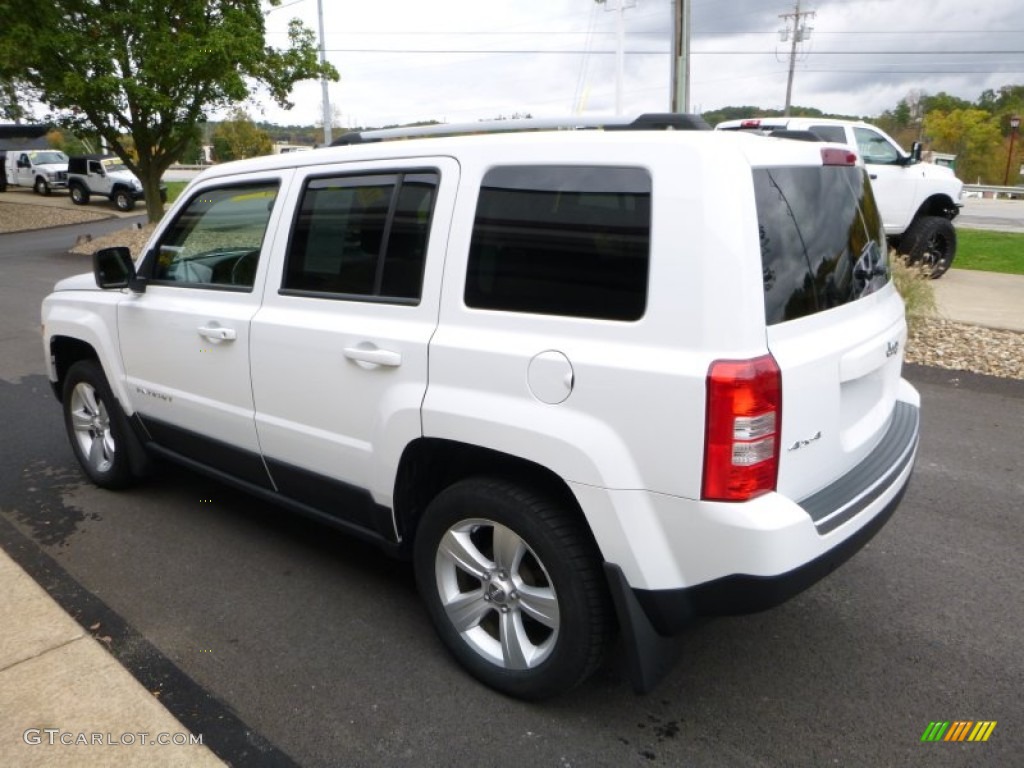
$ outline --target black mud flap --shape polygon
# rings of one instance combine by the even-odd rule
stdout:
[[[679,653],[679,644],[676,639],[659,634],[653,626],[629,585],[620,567],[616,564],[604,563],[604,569],[619,622],[625,652],[627,673],[635,693],[646,694],[653,690],[675,664]]]

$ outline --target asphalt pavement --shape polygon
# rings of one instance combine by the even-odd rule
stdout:
[[[0,551],[0,713],[0,766],[205,766],[226,764],[205,744],[192,743],[204,735],[186,727],[160,702],[163,689],[188,690],[196,700],[195,709],[206,711],[206,719],[192,720],[235,733],[235,742],[219,751],[238,765],[289,765],[292,759],[250,731],[231,708],[209,699],[206,693],[151,647],[102,602],[72,618],[50,595],[78,595],[77,606],[96,598],[65,571],[57,557],[35,551],[35,543],[0,517],[0,541],[24,562],[31,562],[34,574],[48,574],[41,586],[5,552]],[[952,320],[1024,332],[1024,277],[953,270],[936,283],[940,313]],[[642,758],[654,763],[657,751],[665,749],[685,723],[652,713],[659,708],[656,691],[634,736],[618,738],[624,745],[649,744],[638,751]],[[23,376],[38,379],[39,361],[33,362],[30,339],[8,347],[10,364],[0,376],[8,386],[20,383]],[[0,236],[0,255],[27,248],[52,249],[53,237],[63,242],[66,232]],[[5,307],[19,317],[11,332],[23,335],[33,307],[38,318],[37,297],[31,290],[26,298],[11,298]],[[855,642],[824,635],[817,639],[838,653],[859,653],[878,638],[862,637]],[[145,658],[150,672],[127,671],[124,652],[115,659],[109,647],[135,644],[135,657]],[[699,646],[719,639],[741,651],[746,646],[731,635],[712,631],[694,642]],[[46,477],[43,471],[37,484],[53,482],[67,494],[88,496],[93,491]],[[739,752],[723,751],[721,765],[753,765]],[[776,698],[785,692],[763,691],[765,709],[783,706]],[[887,583],[899,603],[914,599],[904,587]],[[415,689],[405,692],[412,696],[445,697],[444,691]],[[523,756],[532,753],[528,742],[545,734],[522,732]],[[481,727],[502,729],[501,707],[494,708],[495,721]],[[922,463],[917,473],[930,477],[942,469]],[[704,679],[699,682],[713,688],[694,694],[706,701],[717,682]],[[849,728],[849,721],[817,724],[817,728]],[[456,688],[466,684],[459,671],[451,667],[446,673],[457,677]],[[60,531],[50,530],[54,544],[59,555]],[[943,657],[925,650],[920,654],[933,662]],[[5,451],[16,450],[21,443],[10,438]],[[359,762],[351,764],[388,764],[397,752],[379,762]],[[381,641],[368,633],[369,652]],[[71,507],[91,508],[86,500],[73,501]],[[742,681],[729,677],[723,668],[721,678],[742,686]],[[492,758],[478,760],[477,765],[499,765]],[[947,663],[969,663],[956,653]],[[978,646],[978,653],[996,655],[996,650]],[[354,556],[357,561],[367,557],[357,545]],[[458,764],[469,755],[452,755],[452,764]],[[416,754],[407,754],[401,761],[415,763]],[[517,755],[509,754],[507,764],[519,764]],[[608,681],[598,681],[597,691],[607,690]],[[403,593],[394,598],[400,603],[413,596]],[[882,720],[896,713],[879,712],[875,715]],[[843,625],[842,601],[839,606],[838,624]],[[45,538],[45,523],[40,522],[39,537]],[[179,701],[174,709],[179,712],[189,709]],[[826,755],[818,755],[815,764],[824,764]],[[964,764],[985,764],[970,757]],[[359,680],[358,666],[348,672]],[[793,754],[801,754],[799,744],[793,744]],[[227,552],[232,545],[230,539],[222,542]],[[834,697],[845,697],[845,691],[835,690]],[[936,711],[935,718],[955,715]],[[971,442],[971,450],[988,450]],[[408,633],[414,626],[399,622]],[[943,589],[941,579],[930,588]],[[814,689],[814,681],[806,680],[803,684]],[[983,710],[982,702],[975,701],[977,711]],[[802,712],[813,721],[815,712]],[[978,621],[989,621],[992,617],[978,616]],[[992,540],[993,552],[1002,549]],[[813,652],[829,653],[826,646]],[[1005,729],[1021,727],[1007,722]],[[799,686],[790,693],[799,697]],[[368,578],[380,579],[379,571]],[[434,736],[443,741],[443,732]]]

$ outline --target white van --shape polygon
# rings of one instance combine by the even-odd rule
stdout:
[[[7,151],[5,170],[7,183],[12,186],[32,187],[37,194],[49,195],[53,189],[67,189],[68,157],[63,151],[47,149],[41,150]]]

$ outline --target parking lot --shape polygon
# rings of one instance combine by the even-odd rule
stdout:
[[[223,759],[236,765],[532,765],[545,766],[697,765],[706,766],[844,765],[963,766],[1016,764],[1022,746],[1020,693],[1024,680],[1024,616],[1019,608],[1020,545],[1024,527],[1019,511],[1024,485],[1017,465],[1024,443],[1024,383],[923,368],[907,372],[924,398],[922,446],[911,487],[898,513],[871,544],[835,574],[788,604],[765,614],[706,622],[679,639],[679,663],[659,688],[645,698],[632,695],[616,655],[588,685],[556,701],[534,706],[504,698],[474,683],[454,665],[433,635],[405,565],[382,559],[376,550],[290,517],[203,477],[168,467],[146,485],[116,495],[85,484],[66,445],[59,411],[46,382],[38,331],[38,302],[57,278],[84,270],[82,258],[44,247],[1,255],[0,303],[5,309],[0,336],[0,408],[7,430],[0,466],[0,545],[97,637],[166,707]],[[999,723],[986,744],[921,743],[921,734],[935,720],[993,720]]]

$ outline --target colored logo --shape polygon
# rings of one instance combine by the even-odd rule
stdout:
[[[936,742],[940,741],[951,742],[983,742],[988,741],[998,721],[934,721],[929,723],[921,737],[921,742]]]

